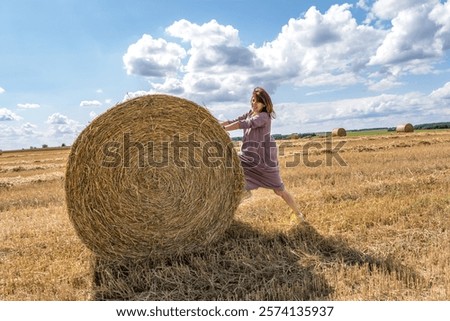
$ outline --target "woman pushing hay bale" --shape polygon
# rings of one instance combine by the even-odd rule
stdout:
[[[65,188],[69,216],[81,240],[97,255],[108,258],[138,258],[187,253],[208,245],[218,239],[229,226],[241,199],[244,182],[239,160],[230,138],[217,121],[206,109],[188,100],[166,95],[148,95],[127,101],[112,108],[92,121],[79,136],[72,147],[67,166]]]

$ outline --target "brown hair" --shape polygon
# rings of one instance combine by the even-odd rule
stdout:
[[[275,118],[275,112],[273,108],[273,103],[272,103],[270,95],[266,92],[266,90],[261,87],[256,87],[253,91],[252,98],[255,97],[256,101],[261,103],[264,105],[263,112],[267,112],[272,118]]]

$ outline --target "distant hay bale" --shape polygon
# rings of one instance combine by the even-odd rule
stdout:
[[[73,145],[67,164],[65,186],[68,215],[78,235],[88,248],[101,257],[110,258],[139,258],[181,254],[200,249],[219,239],[230,224],[241,198],[244,181],[239,159],[229,136],[206,109],[188,100],[166,95],[148,95],[124,102],[112,108],[92,121],[81,133]]]
[[[336,128],[332,130],[332,136],[337,136],[341,137],[346,136],[346,130],[343,128]]]
[[[412,124],[408,123],[406,124],[398,125],[396,128],[396,132],[414,132],[414,128]]]

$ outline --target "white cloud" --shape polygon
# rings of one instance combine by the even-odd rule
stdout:
[[[393,0],[378,0],[374,5],[372,11],[375,16],[382,19],[391,19],[392,26],[382,44],[371,58],[369,63],[370,67],[375,66],[385,73],[382,77],[392,76],[398,79],[411,74],[416,75],[434,73],[436,65],[445,59],[446,52],[450,47],[450,2],[442,3],[437,0],[405,0],[401,1]]]
[[[148,77],[164,77],[164,76],[176,73],[182,65],[181,61],[186,56],[186,52],[179,44],[168,42],[162,38],[155,39],[150,35],[145,34],[137,42],[129,46],[127,52],[123,57],[123,61],[128,74],[135,74]]]
[[[403,95],[388,95],[384,94],[376,96],[362,98],[338,100],[330,102],[312,103],[298,104],[300,103],[281,103],[276,106],[277,117],[273,124],[275,132],[279,131],[290,132],[301,132],[316,131],[319,126],[323,131],[330,130],[335,127],[345,127],[349,129],[376,127],[393,127],[402,122],[423,123],[425,119],[430,119],[434,121],[440,120],[448,111],[450,107],[450,101],[439,100],[439,102],[443,108],[437,111],[434,107],[435,103],[431,101],[428,95],[419,93],[411,92]],[[446,90],[450,90],[450,85],[446,85]]]
[[[362,9],[368,11],[370,10],[370,6],[366,3],[366,0],[359,0],[357,3],[357,7]]]
[[[62,114],[58,113],[54,113],[48,117],[47,123],[50,124],[50,135],[52,136],[64,138],[65,137],[74,138],[76,134],[77,134],[82,130],[83,126],[78,123],[77,121],[70,119],[66,116]]]
[[[9,126],[4,125],[0,123],[0,149],[9,150],[25,148],[29,148],[29,146],[39,146],[45,144],[49,146],[61,146],[62,142],[71,144],[84,126],[80,125],[77,121],[70,119],[66,116],[59,113],[56,113],[49,116],[46,123],[48,124],[44,130],[39,129],[38,125],[28,122],[21,123],[19,122]]]
[[[224,101],[242,101],[256,84],[272,92],[282,83],[291,83],[297,86],[319,86],[328,85],[347,86],[365,81],[360,74],[384,38],[386,31],[369,26],[357,24],[350,11],[351,6],[347,4],[333,6],[323,15],[314,6],[308,10],[303,18],[289,20],[275,40],[267,42],[260,47],[253,45],[245,46],[241,43],[238,30],[229,25],[225,26],[213,20],[201,25],[184,20],[177,21],[166,29],[167,34],[189,45],[188,50],[174,55],[167,54],[168,42],[162,39],[155,40],[147,34],[136,43],[130,46],[124,57],[125,66],[129,74],[160,77],[160,81],[151,81],[151,91],[162,91],[185,96],[194,100],[201,100],[207,102]],[[165,61],[173,60],[170,74],[166,65],[159,56],[163,52],[166,56]],[[187,63],[183,59],[186,53]]]
[[[80,102],[80,107],[98,107],[102,105],[102,103],[100,101],[96,100],[85,100]]]
[[[450,49],[450,3],[448,0],[445,4],[439,3],[434,7],[429,16],[431,20],[435,22],[440,29],[436,32],[436,41],[439,43],[436,45],[441,45],[442,50],[446,50]]]
[[[190,57],[186,67],[186,71],[191,72],[200,72],[205,71],[209,73],[220,73],[229,72],[231,68],[235,67],[244,68],[252,66],[254,57],[252,52],[247,48],[242,46],[238,34],[238,30],[229,25],[225,26],[219,24],[216,20],[212,20],[207,23],[199,25],[183,19],[174,23],[166,29],[167,33],[171,36],[179,38],[184,42],[189,42],[191,47],[188,53]]]
[[[274,75],[282,81],[287,82],[292,82],[298,85],[316,85],[331,84],[340,86],[360,82],[359,73],[363,71],[371,56],[384,39],[385,31],[376,29],[370,26],[358,25],[350,11],[351,6],[347,4],[334,5],[324,14],[320,13],[315,7],[311,7],[302,18],[289,20],[288,24],[283,27],[281,32],[275,40],[267,43],[260,48],[256,49],[258,56],[268,68],[267,75]]]
[[[37,126],[31,123],[27,122],[21,126],[21,131],[23,134],[24,135],[30,136],[34,136],[39,134],[39,131],[37,131]]]
[[[220,24],[214,19],[202,25],[195,24],[183,19],[173,23],[173,24],[166,29],[169,35],[181,38],[183,41],[191,43],[192,47],[197,48],[208,47],[211,45],[219,45],[240,46],[240,41],[238,35],[238,30],[231,26],[224,26]]]
[[[3,125],[0,122],[0,149],[7,150],[11,150],[24,148],[28,148],[29,146],[36,145],[37,141],[41,138],[42,134],[34,124],[28,122],[24,124],[17,124],[9,126]]]
[[[98,116],[97,113],[96,113],[93,111],[92,110],[89,114],[89,116],[91,120],[97,117]]]
[[[54,113],[48,117],[47,123],[50,124],[68,124],[69,122],[69,118],[66,116],[59,113]]]
[[[443,56],[442,48],[436,41],[435,35],[439,30],[435,22],[430,19],[429,15],[433,8],[433,6],[422,4],[416,6],[408,7],[398,12],[396,16],[392,21],[392,28],[384,40],[382,45],[378,48],[376,54],[370,59],[370,65],[397,65],[406,64],[409,62],[415,63],[421,61],[419,65],[431,63],[431,60],[439,58]],[[412,65],[409,65],[410,70]]]
[[[245,45],[240,41],[239,30],[229,25],[223,25],[214,19],[201,25],[182,19],[165,28],[168,35],[179,40],[180,44],[145,35],[137,42],[131,45],[123,58],[126,70],[130,74],[152,77],[149,90],[128,93],[125,99],[152,93],[162,92],[180,95],[207,106],[222,117],[230,116],[233,111],[247,111],[249,94],[255,85],[263,86],[273,95],[278,87],[306,87],[311,95],[322,92],[339,91],[346,93],[345,88],[358,88],[358,97],[363,89],[383,92],[407,85],[407,76],[433,73],[438,63],[442,61],[450,44],[450,2],[441,3],[437,0],[380,0],[374,1],[360,0],[354,5],[368,12],[370,19],[362,23],[358,22],[352,14],[352,4],[333,5],[325,13],[312,6],[302,17],[291,19],[283,26],[275,39],[269,39],[262,45]],[[433,101],[428,94],[383,95],[354,100],[350,99],[331,103],[304,106],[304,115],[295,108],[297,117],[291,118],[286,106],[280,109],[279,115],[283,122],[292,123],[300,119],[312,126],[319,126],[321,121],[367,122],[380,120],[383,124],[388,119],[395,123],[395,117],[405,115],[418,118],[432,114],[431,103],[444,96],[443,89],[433,94]],[[226,109],[234,105],[231,113]]]
[[[375,17],[385,20],[391,20],[397,17],[398,13],[402,11],[418,5],[426,4],[427,3],[431,3],[435,4],[439,0],[381,0],[377,0],[373,5],[372,9],[372,13],[373,13]]]
[[[401,86],[403,84],[400,82],[396,81],[396,78],[392,76],[388,76],[388,77],[382,79],[378,81],[369,81],[368,84],[368,89],[369,89],[373,91],[383,92],[392,88]]]
[[[38,104],[34,103],[25,103],[23,104],[19,103],[18,105],[17,103],[17,108],[22,109],[34,109],[42,107]]]
[[[147,91],[137,91],[135,92],[126,92],[128,93],[124,96],[123,101],[131,100],[131,99],[147,95],[151,94],[153,92]]]
[[[183,94],[184,90],[183,82],[180,79],[171,77],[166,77],[163,83],[159,82],[151,82],[152,88],[157,92],[169,92],[173,94]]]
[[[165,30],[172,37],[180,38],[184,42],[189,43],[190,48],[187,52],[188,56],[187,62],[181,70],[185,73],[180,77],[167,77],[163,83],[152,83],[154,90],[169,90],[174,94],[183,94],[191,99],[204,101],[237,100],[249,91],[251,87],[249,80],[262,65],[258,60],[253,49],[242,45],[239,37],[238,30],[229,25],[225,26],[220,24],[215,20],[199,25],[183,19],[174,23]]]
[[[6,108],[0,108],[0,121],[17,121],[22,119],[22,118],[10,110]]]
[[[6,90],[4,88],[0,87],[0,94],[2,94],[6,92]]]
[[[431,98],[436,99],[450,100],[450,82],[447,82],[444,86],[440,88],[433,91],[430,95]]]

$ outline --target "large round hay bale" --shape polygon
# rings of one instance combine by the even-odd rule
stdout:
[[[343,128],[334,128],[332,131],[332,136],[335,136],[342,137],[346,136],[346,130]]]
[[[93,120],[81,133],[73,144],[67,165],[65,185],[68,214],[80,239],[98,256],[110,258],[138,258],[187,253],[208,245],[220,238],[231,223],[241,197],[244,184],[242,169],[231,139],[212,115],[204,108],[188,100],[166,95],[149,95],[130,100],[115,106]]]
[[[408,123],[406,124],[399,125],[396,127],[396,131],[399,132],[414,132],[414,128],[412,124]]]

